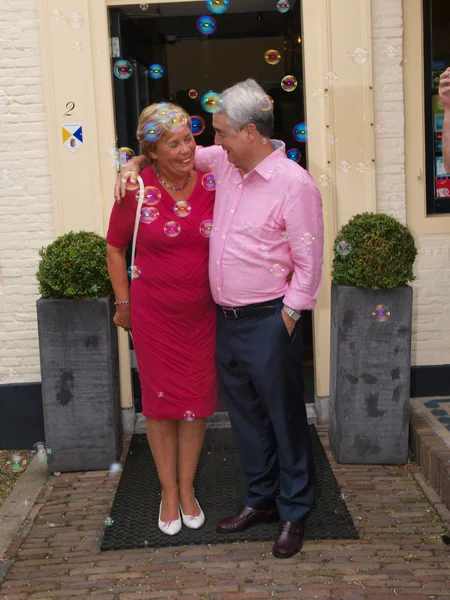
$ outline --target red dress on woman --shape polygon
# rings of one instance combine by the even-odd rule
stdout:
[[[196,185],[187,201],[188,205],[176,202],[158,180],[152,167],[148,167],[140,173],[145,186],[153,186],[160,191],[161,197],[157,204],[144,206],[137,236],[135,264],[137,277],[132,279],[130,292],[133,344],[135,349],[142,391],[143,415],[156,420],[191,420],[210,416],[215,412],[217,399],[217,379],[215,361],[215,331],[216,325],[215,308],[210,291],[208,276],[208,249],[212,226],[214,193],[203,189],[201,182],[203,173],[198,173]],[[132,238],[137,205],[136,191],[128,191],[121,204],[114,203],[107,238],[108,244],[119,248],[127,247]]]

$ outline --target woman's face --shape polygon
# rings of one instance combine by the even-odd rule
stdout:
[[[158,167],[171,172],[179,176],[187,175],[190,170],[194,167],[194,163],[196,144],[195,139],[187,125],[180,132],[166,134],[158,141],[155,152],[151,153],[152,158],[157,161]]]

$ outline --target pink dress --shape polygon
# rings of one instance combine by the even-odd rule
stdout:
[[[151,166],[140,172],[145,186],[155,186],[162,195],[158,203],[144,210],[139,226],[136,245],[135,272],[139,275],[132,280],[130,293],[133,343],[135,349],[142,391],[143,415],[156,420],[207,418],[215,412],[217,400],[217,378],[215,362],[215,339],[216,317],[208,279],[208,249],[212,226],[214,193],[204,189],[201,184],[202,174],[198,173],[196,185],[187,201],[188,205],[177,203],[158,180]],[[129,191],[120,205],[115,203],[112,211],[107,238],[108,244],[119,248],[127,247],[132,238],[137,204],[135,191]]]

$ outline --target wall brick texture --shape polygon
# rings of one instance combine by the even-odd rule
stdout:
[[[1,0],[0,41],[1,88],[6,94],[1,94],[0,107],[0,336],[0,383],[27,382],[40,381],[40,375],[35,302],[38,297],[38,289],[35,277],[38,261],[38,249],[53,240],[53,210],[51,193],[50,166],[44,98],[42,59],[40,49],[37,0]]]

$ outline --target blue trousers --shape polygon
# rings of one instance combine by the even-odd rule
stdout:
[[[301,366],[303,350],[302,318],[298,321],[293,334],[289,336],[281,314],[282,303],[278,302],[277,308],[268,314],[237,319],[227,319],[218,306],[217,347],[217,363],[222,386],[225,394],[230,421],[235,434],[239,455],[246,478],[247,490],[245,504],[254,508],[271,508],[277,505],[281,520],[303,522],[313,504],[315,489],[315,473],[310,434],[304,401],[304,387]]]

